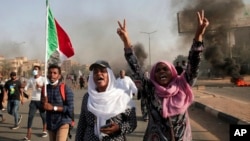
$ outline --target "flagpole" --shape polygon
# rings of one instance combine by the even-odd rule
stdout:
[[[62,60],[61,56],[65,56],[68,58],[74,55],[74,50],[71,43],[69,38],[67,34],[63,29],[57,22],[55,18],[54,18],[50,8],[49,1],[50,0],[46,0],[46,43],[46,47],[45,52],[46,50],[45,57],[45,77],[47,77],[48,69],[48,65],[51,63],[58,63],[62,62],[63,58]],[[45,96],[47,96],[47,93],[45,93]],[[47,80],[46,82],[50,80],[46,79]],[[44,87],[45,89],[48,87]]]
[[[44,94],[46,98],[47,94],[47,80],[48,82],[47,77],[47,69],[48,65],[47,58],[48,58],[47,53],[48,43],[47,45],[48,41],[47,43],[48,37],[48,29],[47,31],[48,25],[48,9],[49,7],[48,0],[46,0],[46,17],[45,28],[46,32],[45,30],[46,35],[45,40],[45,66],[44,73],[45,71],[44,75],[45,73],[45,79]]]

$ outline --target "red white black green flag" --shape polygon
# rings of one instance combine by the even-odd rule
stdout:
[[[48,1],[46,1],[47,10],[47,14],[46,37],[46,62],[49,64],[60,64],[65,60],[68,58],[72,57],[74,54],[74,50],[71,43],[69,36],[67,34],[59,24],[53,16],[49,6]]]

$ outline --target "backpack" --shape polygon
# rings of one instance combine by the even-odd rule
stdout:
[[[60,85],[60,92],[63,102],[66,102],[65,85],[66,84],[62,83]],[[72,136],[70,132],[73,128],[75,124],[74,117],[74,109],[73,112],[71,116],[72,121],[71,122],[68,134],[69,138],[71,139]]]

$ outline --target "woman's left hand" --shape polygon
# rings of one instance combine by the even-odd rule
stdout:
[[[200,10],[202,11],[198,11],[197,14],[198,25],[195,37],[196,42],[197,41],[201,41],[203,40],[203,36],[207,27],[209,26],[209,22],[208,20],[204,15],[204,10]]]
[[[113,122],[112,122],[110,126],[105,128],[102,128],[99,130],[103,133],[110,135],[114,133],[119,131],[120,129],[119,125]]]
[[[124,18],[123,25],[119,20],[118,22],[119,28],[117,28],[117,33],[123,42],[124,43],[124,47],[126,48],[130,48],[131,47],[131,43],[129,38],[126,26],[126,21]]]

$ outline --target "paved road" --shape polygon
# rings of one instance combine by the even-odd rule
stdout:
[[[194,141],[209,141],[207,140],[214,141],[228,141],[229,125],[228,123],[222,121],[208,113],[194,107],[190,107],[189,112],[191,119],[192,132]],[[20,112],[23,116],[23,119],[20,125],[21,127],[16,130],[12,130],[9,128],[13,126],[13,118],[5,112],[5,115],[7,119],[4,123],[0,123],[0,141],[21,141],[26,134],[27,121],[27,117],[29,101],[27,101],[24,105],[20,107]],[[147,123],[141,120],[140,104],[138,100],[135,100],[137,107],[138,126],[135,131],[131,134],[127,136],[129,141],[138,141],[142,140],[143,136]],[[41,138],[42,129],[41,118],[39,117],[39,113],[37,113],[33,121],[33,128],[32,141],[48,141],[48,137],[46,138]],[[86,92],[83,90],[75,90],[75,113],[76,123],[78,122],[80,110],[81,103],[83,95]],[[73,136],[72,141],[74,140],[75,128],[73,130]]]
[[[250,103],[250,96],[249,91],[250,93],[250,87],[206,87],[206,91],[208,91],[214,94],[215,94],[231,98],[232,99],[238,100],[246,103]]]

